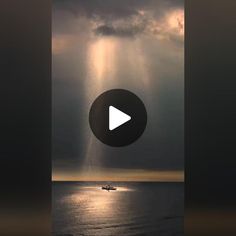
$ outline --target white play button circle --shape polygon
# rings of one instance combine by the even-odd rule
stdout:
[[[111,131],[117,128],[123,124],[129,121],[130,119],[131,121],[131,116],[130,116],[118,109],[112,106],[109,106],[109,130]]]

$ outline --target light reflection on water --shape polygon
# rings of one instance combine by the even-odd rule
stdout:
[[[80,215],[77,219],[81,222],[85,222],[89,219],[97,224],[103,224],[104,227],[106,225],[102,222],[108,222],[112,219],[116,218],[117,221],[121,221],[123,216],[123,212],[127,212],[123,209],[124,205],[117,203],[121,203],[126,199],[124,199],[126,195],[122,192],[135,191],[135,189],[119,186],[121,187],[117,187],[117,190],[113,191],[102,190],[100,186],[84,186],[82,187],[78,187],[78,192],[73,193],[73,194],[62,199],[64,202],[64,204],[73,205]],[[82,210],[80,209],[83,205]],[[112,232],[114,233],[115,228]],[[91,220],[94,219],[95,221]]]
[[[165,232],[165,235],[181,235],[183,223],[183,189],[181,184],[138,184],[134,185],[130,184],[119,185],[121,186],[114,185],[118,189],[114,191],[101,190],[101,185],[92,184],[72,183],[67,184],[65,183],[57,184],[53,185],[53,231],[59,234],[71,234],[74,236],[80,235],[91,236],[142,235],[163,235],[156,232]]]
[[[118,202],[122,201],[123,195],[119,193],[125,191],[132,191],[131,189],[124,187],[120,187],[115,191],[110,191],[102,190],[101,187],[93,186],[81,187],[78,191],[78,193],[75,193],[68,197],[66,197],[62,200],[67,204],[73,204],[74,206],[84,204],[86,204],[86,206],[83,217],[85,218],[94,217],[98,217],[98,218],[102,217],[104,218],[109,217],[113,217],[117,212],[119,210],[117,202]]]

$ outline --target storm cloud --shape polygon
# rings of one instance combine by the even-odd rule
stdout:
[[[59,10],[68,11],[76,17],[84,16],[88,18],[93,18],[93,19],[97,18],[105,20],[123,19],[134,16],[140,14],[140,10],[150,11],[154,12],[157,18],[165,13],[166,10],[170,9],[179,8],[183,8],[183,1],[181,0],[121,0],[117,1],[113,0],[53,0],[53,7],[54,11]]]
[[[148,1],[140,0],[115,1],[105,0],[89,0],[85,1],[81,0],[55,0],[53,4],[53,23],[57,20],[57,26],[53,28],[54,34],[61,33],[70,33],[70,29],[72,25],[67,26],[67,22],[64,22],[59,18],[63,18],[65,14],[70,14],[74,21],[79,20],[78,25],[74,25],[76,33],[76,29],[79,33],[85,29],[91,28],[91,32],[93,32],[97,35],[124,37],[132,37],[141,33],[157,35],[168,37],[169,40],[180,41],[182,36],[180,38],[177,31],[183,31],[184,25],[184,15],[176,16],[176,25],[170,25],[174,23],[169,22],[169,29],[166,25],[165,19],[168,12],[174,12],[175,10],[179,10],[183,11],[183,2],[178,0],[146,0]],[[67,21],[69,17],[69,15],[66,20]]]
[[[99,35],[108,36],[126,37],[132,37],[138,34],[143,32],[144,28],[144,27],[137,26],[123,27],[118,27],[116,28],[112,26],[102,25],[101,25],[94,30],[95,34]]]

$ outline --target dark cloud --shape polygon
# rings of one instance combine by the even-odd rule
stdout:
[[[140,33],[144,31],[145,26],[132,26],[124,28],[120,27],[116,27],[116,28],[112,26],[102,25],[101,25],[94,30],[95,34],[99,35],[108,36],[126,37],[131,37],[135,36],[135,35]]]
[[[140,14],[139,13],[139,10],[151,10],[157,13],[156,15],[162,14],[166,9],[176,8],[183,7],[183,0],[121,0],[117,1],[107,0],[53,0],[53,6],[54,10],[56,9],[60,9],[68,11],[78,17],[81,16],[85,16],[89,18],[94,18],[98,17],[101,19],[108,20],[120,18],[124,19],[125,18]]]
[[[95,18],[97,17],[105,19],[123,18],[132,16],[133,15],[137,14],[137,9],[136,11],[135,7],[131,7],[130,4],[125,6],[124,2],[123,4],[119,1],[112,1],[106,0],[102,1],[98,0],[57,0],[55,1],[54,2],[54,9],[61,9],[66,10],[70,12],[76,16],[85,16],[89,18]]]
[[[76,33],[79,29],[79,34],[85,30],[91,31],[98,35],[103,36],[132,37],[142,33],[145,31],[145,34],[152,34],[166,38],[177,42],[177,44],[181,43],[181,36],[179,40],[178,35],[165,35],[172,32],[166,32],[166,26],[161,23],[166,13],[175,9],[183,8],[183,1],[175,0],[125,0],[118,1],[106,0],[55,0],[53,6],[54,6],[53,21],[54,22],[53,29],[54,33]],[[83,19],[72,26],[67,19],[68,15],[64,13],[57,15],[58,10],[63,10],[63,12],[70,12],[74,19],[82,17]],[[183,29],[183,22],[178,19],[178,25],[180,29]],[[61,20],[62,14],[65,18]],[[60,22],[57,25],[56,22]]]

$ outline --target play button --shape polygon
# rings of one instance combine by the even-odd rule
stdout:
[[[113,130],[125,123],[129,121],[130,119],[131,121],[131,117],[118,109],[112,106],[109,106],[109,130]]]
[[[145,107],[142,101],[133,93],[129,91],[121,89],[115,89],[104,92],[96,98],[92,105],[90,109],[89,116],[89,123],[92,131],[97,138],[102,142],[110,146],[119,147],[128,145],[134,142],[141,136],[145,129],[147,121],[147,115]]]

